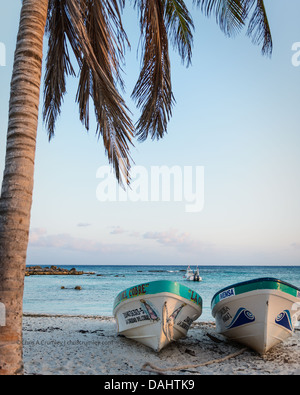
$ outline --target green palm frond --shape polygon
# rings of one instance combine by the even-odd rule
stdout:
[[[273,44],[271,32],[269,23],[264,3],[262,0],[248,0],[249,6],[252,2],[252,6],[256,3],[255,9],[253,14],[250,20],[248,28],[247,35],[252,38],[252,43],[258,45],[262,45],[262,54],[267,56],[271,56],[273,48]]]
[[[245,20],[246,16],[245,11],[245,6],[243,5],[243,1],[237,0],[193,0],[194,3],[201,8],[202,12],[208,17],[215,15],[216,21],[217,23],[225,34],[230,37],[235,35],[243,29],[245,25]],[[243,0],[246,2],[248,0]]]
[[[171,41],[174,47],[177,48],[181,58],[183,62],[186,61],[188,66],[191,63],[194,25],[190,14],[183,0],[165,0],[165,19],[168,32]]]
[[[65,32],[65,25],[67,18],[63,4],[60,0],[50,0],[49,3],[47,24],[46,27],[46,32],[49,36],[48,51],[46,65],[46,69],[44,89],[44,98],[45,96],[43,116],[47,127],[49,138],[50,139],[54,136],[55,124],[57,118],[61,112],[61,106],[63,98],[66,92],[66,76],[71,75],[75,76],[75,72],[72,66],[70,59]]]
[[[240,32],[248,22],[249,17],[250,19],[248,26],[247,34],[252,40],[253,44],[262,45],[262,54],[269,56],[272,54],[273,45],[271,32],[263,0],[193,0],[201,9],[207,17],[208,16],[215,15],[217,23],[225,34],[230,37]],[[255,5],[255,9],[251,17],[250,15]]]
[[[137,102],[137,107],[141,109],[141,116],[136,126],[137,135],[141,141],[145,140],[150,133],[152,138],[162,138],[167,129],[167,125],[172,113],[172,106],[174,102],[174,97],[172,91],[168,36],[164,17],[165,11],[163,2],[159,0],[136,0],[135,5],[140,11],[140,22],[143,44],[143,62],[141,72],[139,78],[132,94],[132,98]]]
[[[124,0],[50,0],[46,33],[49,37],[49,47],[47,59],[45,83],[44,116],[50,139],[54,133],[55,122],[60,112],[63,97],[66,91],[65,82],[66,76],[74,73],[67,50],[69,44],[72,49],[80,70],[79,83],[76,99],[79,105],[80,119],[88,130],[89,128],[89,99],[93,100],[95,113],[98,126],[96,131],[98,137],[102,136],[107,156],[114,169],[117,178],[120,183],[129,183],[129,171],[132,159],[129,152],[134,130],[127,107],[117,88],[118,83],[122,88],[123,84],[121,76],[121,65],[124,55],[125,46],[128,41],[122,25],[119,8],[124,6]],[[60,17],[60,32],[57,31],[57,22]],[[59,39],[60,46],[56,46]]]
[[[71,48],[79,68],[79,81],[76,99],[79,106],[79,116],[87,131],[90,126],[90,101],[92,101],[97,122],[96,136],[103,139],[105,151],[120,183],[124,180],[129,183],[129,172],[132,160],[129,151],[134,133],[129,111],[118,89],[125,89],[122,77],[122,67],[126,47],[129,43],[122,25],[121,14],[126,0],[49,0],[48,17],[46,31],[49,40],[45,78],[43,115],[50,139],[54,136],[56,121],[61,111],[61,107],[66,90],[66,79],[68,75],[76,76],[69,52]],[[149,135],[153,139],[162,138],[167,131],[167,126],[172,114],[175,99],[172,91],[171,68],[169,53],[169,41],[178,52],[182,60],[187,66],[191,63],[194,25],[184,0],[134,0],[134,6],[139,10],[142,48],[142,62],[141,71],[132,96],[142,113],[136,125],[136,134],[143,142]],[[240,32],[249,20],[247,35],[252,38],[253,43],[261,45],[263,54],[272,54],[272,38],[263,0],[192,0],[208,16],[214,16],[222,31],[228,36],[232,36]]]
[[[136,127],[137,135],[140,141],[144,141],[150,135],[152,139],[160,139],[167,131],[167,125],[172,115],[172,109],[175,102],[174,96],[172,91],[171,74],[171,67],[169,55],[169,41],[178,52],[183,62],[191,64],[194,25],[190,14],[183,0],[135,0],[135,7],[140,11],[140,22],[142,41],[142,67],[140,75],[131,97],[136,101],[138,108],[141,108],[141,115]]]

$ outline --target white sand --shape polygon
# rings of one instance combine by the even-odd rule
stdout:
[[[231,343],[221,336],[216,334],[213,323],[195,324],[188,333],[188,337],[171,344],[159,353],[126,338],[117,336],[115,323],[112,318],[99,317],[25,316],[23,333],[25,374],[30,375],[153,375],[153,373],[142,370],[143,363],[149,362],[161,368],[188,365],[194,365],[220,358],[240,350],[243,346]],[[300,332],[296,331],[292,337],[282,344],[272,349],[266,356],[262,357],[250,350],[245,351],[242,355],[224,362],[185,371],[170,372],[166,374],[187,375],[206,374],[300,374]],[[206,335],[207,333],[216,337],[222,341],[217,343]]]

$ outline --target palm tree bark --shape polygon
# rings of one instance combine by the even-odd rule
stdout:
[[[6,310],[5,326],[0,327],[0,375],[12,375],[23,374],[22,341],[22,327],[24,279],[31,213],[37,128],[38,121],[40,90],[43,51],[43,42],[48,6],[48,0],[23,0],[14,64],[11,86],[5,167],[0,202],[0,301]]]

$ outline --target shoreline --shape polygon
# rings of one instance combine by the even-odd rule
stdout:
[[[162,368],[169,368],[202,364],[214,360],[222,360],[230,354],[238,353],[243,349],[242,345],[231,342],[215,332],[215,324],[211,322],[195,322],[189,331],[187,337],[169,345],[159,353],[129,339],[117,335],[116,324],[113,317],[104,316],[64,315],[24,313],[23,320],[23,342],[25,375],[157,375],[141,368],[146,363]],[[166,375],[217,375],[232,374],[245,375],[300,374],[300,333],[298,329],[293,336],[283,343],[274,348],[263,357],[249,349],[234,358],[207,366],[177,371],[166,371]]]
[[[110,320],[114,320],[116,319],[112,316],[98,315],[93,315],[71,314],[63,314],[41,313],[32,313],[24,312],[22,317],[29,318],[74,318],[91,319],[108,321]],[[207,324],[214,325],[214,321],[196,321],[192,323],[191,328],[194,326],[203,325]]]
[[[114,318],[113,316],[95,315],[78,315],[66,314],[38,313],[32,313],[24,312],[22,317],[29,318],[77,318],[90,319],[109,320],[113,320]]]

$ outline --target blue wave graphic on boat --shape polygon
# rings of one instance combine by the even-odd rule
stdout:
[[[255,317],[250,311],[245,308],[240,308],[237,312],[230,325],[226,327],[228,328],[226,329],[230,329],[238,327],[255,321]]]
[[[293,327],[291,317],[289,310],[285,310],[277,316],[275,320],[275,323],[282,326],[287,329],[291,331],[293,331]]]

